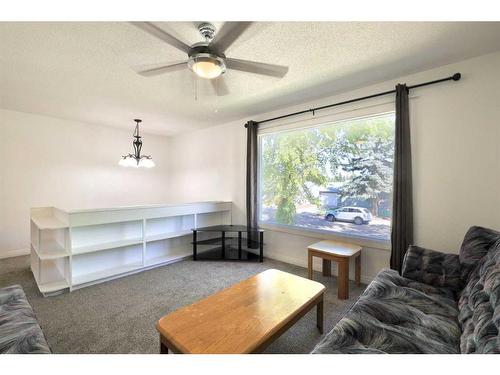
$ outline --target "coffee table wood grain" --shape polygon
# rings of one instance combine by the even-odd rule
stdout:
[[[170,350],[175,353],[204,353],[208,354],[257,353],[262,351],[284,332],[315,306],[317,306],[317,326],[322,334],[323,328],[323,298],[325,287],[317,282],[278,270],[271,269],[249,278],[193,304],[180,309],[160,319],[156,327],[160,335],[160,353],[166,353]]]

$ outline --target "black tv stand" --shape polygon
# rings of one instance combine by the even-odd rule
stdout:
[[[206,227],[192,229],[193,233],[193,260],[220,260],[243,261],[256,261],[263,262],[263,238],[264,232],[262,229],[252,228],[242,225],[217,225]],[[203,239],[198,238],[200,233],[206,233],[213,234],[209,238]],[[199,246],[210,246],[210,248],[200,251]],[[213,237],[217,232],[221,236]]]

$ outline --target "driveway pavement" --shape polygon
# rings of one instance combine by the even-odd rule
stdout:
[[[384,240],[390,240],[390,220],[377,217],[374,217],[370,223],[368,224],[357,225],[353,223],[343,222],[330,222],[324,219],[323,215],[306,212],[301,212],[296,214],[295,219],[295,225],[301,227],[325,230],[330,230],[345,235],[352,235],[366,237],[373,239]],[[263,216],[268,223],[277,223],[274,219],[275,213],[275,209],[264,209]]]

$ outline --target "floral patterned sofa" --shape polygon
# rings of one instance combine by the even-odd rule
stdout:
[[[356,303],[315,348],[312,353],[500,353],[500,232],[480,227],[473,227],[468,230],[458,254],[447,254],[411,245],[404,259],[402,275],[393,270],[381,270]]]
[[[15,285],[0,289],[0,353],[4,354],[27,353],[50,353],[50,350],[32,309],[21,286]]]

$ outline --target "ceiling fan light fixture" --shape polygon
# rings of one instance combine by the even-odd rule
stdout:
[[[224,59],[218,56],[206,53],[201,53],[190,56],[188,63],[189,68],[197,75],[202,78],[207,79],[213,79],[218,77],[224,73],[226,69]]]

